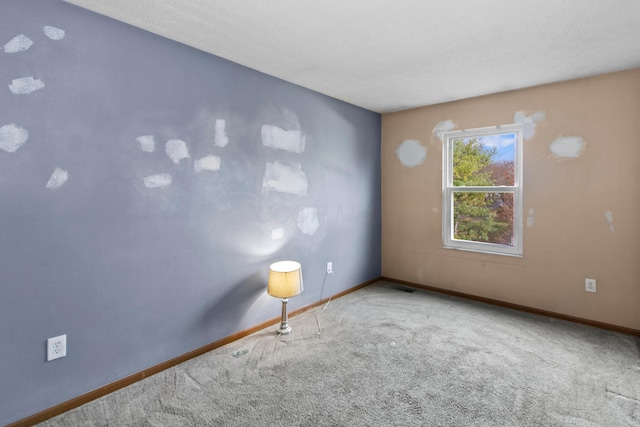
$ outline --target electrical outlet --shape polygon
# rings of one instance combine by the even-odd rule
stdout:
[[[596,279],[592,279],[586,278],[585,281],[585,291],[590,292],[596,292]]]
[[[66,356],[66,334],[59,336],[47,339],[47,361],[51,361]]]
[[[327,274],[333,274],[333,268],[331,260],[330,262],[327,262]]]

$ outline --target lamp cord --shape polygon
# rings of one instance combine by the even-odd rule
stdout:
[[[331,297],[330,296],[328,300],[326,303],[320,311],[316,314],[317,330],[317,334],[318,336],[321,335],[321,328],[319,318],[320,314],[325,310],[331,301]]]

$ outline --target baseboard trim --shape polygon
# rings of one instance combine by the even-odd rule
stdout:
[[[634,336],[640,338],[640,330],[606,323],[564,314],[526,306],[474,295],[456,291],[449,290],[432,286],[415,283],[403,280],[386,277],[382,276],[380,280],[396,283],[402,285],[435,292],[502,307],[554,318],[581,324]]]
[[[62,403],[7,425],[6,427],[29,427],[42,422],[125,387],[177,365],[254,333],[264,328],[280,322],[280,316],[241,331],[167,361],[121,379]],[[327,298],[292,311],[289,313],[289,317],[293,317],[325,303],[330,299],[338,298],[380,281],[379,277],[363,283]]]

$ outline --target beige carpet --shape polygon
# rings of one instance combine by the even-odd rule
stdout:
[[[317,317],[321,307],[289,319],[294,332],[280,341],[271,327],[45,422],[43,426],[453,426],[640,426],[640,358],[638,340],[634,337],[491,306],[424,291],[406,292],[389,283],[381,282],[331,302],[319,316],[321,334],[317,335]]]

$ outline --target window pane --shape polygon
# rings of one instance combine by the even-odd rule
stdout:
[[[467,192],[454,192],[454,206],[453,210],[454,222],[454,228],[453,233],[454,239],[514,246],[513,193],[509,192],[497,193]]]
[[[456,139],[453,144],[453,186],[514,186],[514,168],[516,139],[516,133],[506,133]]]

